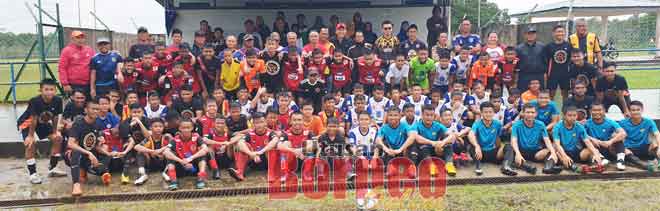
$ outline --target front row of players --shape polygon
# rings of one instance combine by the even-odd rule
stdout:
[[[660,155],[660,133],[652,120],[642,117],[643,105],[638,101],[630,102],[631,117],[618,122],[606,118],[603,104],[593,104],[590,110],[591,118],[582,122],[577,121],[578,113],[576,107],[566,106],[562,119],[550,127],[537,119],[538,107],[532,104],[523,104],[520,116],[510,128],[495,118],[496,110],[492,103],[486,101],[480,105],[480,118],[472,124],[471,130],[456,131],[448,109],[437,113],[434,106],[423,105],[421,119],[410,124],[396,105],[388,108],[382,125],[374,124],[371,115],[365,111],[357,112],[358,126],[349,130],[346,137],[338,119],[331,117],[326,120],[326,130],[316,137],[306,129],[302,112],[292,112],[288,117],[288,129],[280,130],[278,109],[268,109],[267,114],[257,113],[251,116],[252,128],[232,132],[227,129],[233,127],[226,121],[246,118],[240,114],[240,105],[231,107],[231,117],[227,119],[216,113],[214,119],[207,116],[194,120],[168,116],[167,123],[159,118],[146,120],[141,106],[136,103],[129,105],[130,117],[120,124],[117,130],[104,130],[96,124],[108,99],[103,97],[86,102],[83,116],[68,124],[62,122],[61,99],[55,95],[55,83],[49,80],[41,83],[41,95],[31,99],[27,111],[19,120],[19,128],[24,136],[28,169],[32,183],[42,182],[36,173],[35,146],[35,133],[41,138],[48,138],[53,146],[48,176],[66,176],[55,168],[61,157],[71,167],[73,187],[72,195],[80,195],[88,173],[101,176],[103,183],[110,184],[112,171],[120,171],[123,184],[128,182],[127,171],[133,158],[137,162],[139,175],[134,184],[139,185],[147,181],[147,171],[161,172],[170,190],[178,189],[178,176],[197,176],[195,188],[204,188],[207,177],[220,178],[220,169],[229,167],[229,174],[239,181],[244,180],[246,169],[268,170],[268,181],[286,180],[288,176],[295,175],[295,169],[303,169],[302,178],[308,180],[315,176],[324,177],[330,174],[316,164],[319,159],[325,159],[335,168],[344,168],[342,172],[349,172],[346,179],[353,179],[356,169],[374,168],[383,160],[385,164],[397,157],[407,157],[417,164],[431,156],[443,159],[446,173],[454,177],[456,171],[453,161],[455,151],[467,150],[475,163],[475,174],[482,175],[481,162],[501,164],[501,173],[514,176],[518,168],[535,175],[537,169],[529,162],[544,162],[543,172],[549,174],[558,173],[564,168],[576,171],[591,171],[591,168],[578,167],[577,163],[591,164],[598,172],[612,160],[616,160],[616,169],[624,170],[626,162],[637,167],[652,170],[659,168],[656,157]],[[410,178],[416,178],[418,170],[411,164],[404,173]],[[207,124],[214,126],[204,129],[201,137],[196,130],[198,123]],[[387,175],[398,174],[398,168],[388,164]],[[209,100],[206,105],[209,110],[218,109],[214,100]],[[432,176],[438,173],[438,166],[432,164],[429,169]],[[68,137],[65,150],[60,149],[63,137]],[[646,164],[639,159],[650,160]]]

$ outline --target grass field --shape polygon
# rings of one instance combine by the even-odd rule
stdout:
[[[422,199],[417,193],[399,199],[383,197],[387,194],[382,194],[377,205],[377,210],[597,210],[601,211],[610,210],[660,210],[660,179],[649,179],[647,180],[612,181],[580,181],[501,185],[456,186],[448,187],[445,198],[431,199]],[[335,199],[330,196],[321,200],[313,200],[305,198],[300,193],[295,200],[268,200],[266,195],[242,197],[216,198],[172,201],[174,200],[138,202],[103,203],[57,206],[55,210],[123,210],[129,207],[133,210],[279,210],[355,210],[355,200],[350,198],[355,195],[350,192],[347,199]]]
[[[645,70],[621,71],[618,73],[622,75],[627,79],[629,87],[632,89],[655,89],[660,88],[660,69],[656,70]],[[27,65],[19,81],[19,82],[38,82],[40,79],[40,75],[39,66],[35,64]],[[18,101],[25,101],[37,94],[38,85],[19,85],[16,93]],[[9,65],[0,65],[0,83],[10,83],[10,69]],[[0,100],[3,100],[10,88],[10,85],[0,85]],[[57,64],[49,64],[49,66],[57,78]],[[17,74],[20,67],[20,65],[15,65],[15,74]],[[0,60],[4,62],[13,61],[20,61],[18,60]],[[9,99],[11,103],[11,96]]]

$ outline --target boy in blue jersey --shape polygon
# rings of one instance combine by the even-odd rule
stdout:
[[[378,147],[382,149],[384,163],[387,164],[392,158],[406,156],[410,157],[412,153],[407,149],[414,143],[416,136],[416,132],[409,129],[409,125],[400,122],[400,110],[396,107],[390,107],[387,112],[387,123],[383,125],[378,132],[376,138],[376,143]],[[410,165],[407,169],[407,174],[410,179],[415,178],[417,169],[414,165]],[[393,166],[388,166],[387,172],[387,176],[396,175],[399,169]],[[374,153],[374,158],[378,159],[380,155]]]
[[[449,176],[456,176],[456,170],[452,158],[453,154],[452,145],[454,137],[444,125],[434,120],[435,116],[435,108],[431,105],[425,105],[423,108],[422,117],[421,121],[417,121],[410,129],[417,132],[416,141],[419,146],[422,160],[432,156],[436,157],[442,154],[442,158],[445,162],[445,168]],[[434,177],[437,173],[437,167],[432,163],[430,167],[430,174]]]
[[[539,92],[538,99],[530,102],[536,109],[537,115],[536,119],[542,121],[546,125],[546,129],[548,133],[552,133],[552,129],[557,123],[560,119],[560,115],[559,110],[555,102],[551,101],[550,94],[548,91],[544,90]]]
[[[642,116],[643,110],[643,104],[639,101],[632,101],[630,104],[630,118],[627,118],[619,122],[620,126],[623,128],[627,135],[624,141],[626,160],[639,167],[643,167],[640,158],[648,160],[647,169],[652,172],[656,170],[657,161],[657,157],[660,156],[660,148],[658,148],[658,143],[660,143],[660,133],[656,125],[653,120]],[[649,140],[649,135],[653,135],[654,139]]]
[[[559,160],[564,167],[571,169],[575,171],[578,169],[576,162],[584,162],[589,161],[594,162],[599,165],[601,164],[602,156],[600,152],[594,147],[589,138],[583,125],[579,124],[577,121],[577,108],[573,106],[568,106],[564,111],[564,116],[562,120],[555,125],[552,131],[553,138]]]
[[[591,141],[594,146],[605,157],[600,164],[604,165],[608,164],[610,159],[616,155],[615,159],[617,160],[616,168],[621,171],[625,169],[624,160],[625,158],[623,141],[626,136],[626,132],[621,128],[619,124],[605,116],[605,108],[603,104],[596,103],[591,106],[591,119],[587,120],[585,126]]]
[[[517,175],[517,172],[513,171],[511,165],[514,155],[510,144],[508,143],[502,144],[500,137],[502,130],[503,124],[498,120],[493,119],[494,113],[494,105],[489,102],[485,102],[480,105],[480,109],[482,113],[482,119],[476,121],[468,135],[468,139],[470,142],[468,149],[475,162],[475,173],[479,176],[483,174],[481,167],[481,162],[486,162],[497,163],[500,161],[504,160],[501,169],[502,174],[513,176]]]
[[[99,52],[90,60],[90,97],[96,97],[97,95],[106,95],[110,89],[118,89],[117,76],[121,69],[122,58],[118,52],[110,51],[111,47],[110,39],[105,38],[98,38],[97,45]]]
[[[536,120],[537,112],[536,108],[530,104],[524,104],[522,111],[522,118],[514,123],[512,127],[511,142],[512,147],[515,152],[515,161],[517,165],[521,167],[530,174],[535,174],[536,168],[529,164],[526,160],[535,161],[543,161],[545,164],[542,172],[546,174],[554,174],[559,173],[556,168],[553,168],[557,160],[556,154],[551,142],[544,123],[538,120]]]

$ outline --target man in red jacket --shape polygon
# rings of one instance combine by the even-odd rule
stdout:
[[[89,93],[90,75],[90,70],[89,65],[91,58],[95,55],[95,51],[90,47],[86,45],[86,36],[83,32],[76,30],[71,33],[71,43],[62,50],[59,63],[59,75],[60,81],[66,93],[71,93],[73,89],[78,89],[83,91],[83,93]]]

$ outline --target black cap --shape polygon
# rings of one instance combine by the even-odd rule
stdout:
[[[254,36],[250,34],[248,34],[244,36],[243,39],[243,40],[247,41],[248,40],[254,40]]]
[[[204,37],[206,36],[206,32],[202,31],[196,31],[194,34],[195,37]]]
[[[139,27],[137,33],[148,33],[148,31],[146,27]]]
[[[537,31],[535,27],[533,26],[529,26],[527,30],[527,33],[536,33]]]

